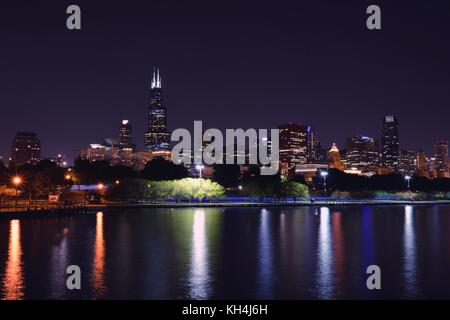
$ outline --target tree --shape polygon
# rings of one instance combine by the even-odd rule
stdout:
[[[137,178],[135,178],[122,180],[120,184],[116,185],[106,193],[108,197],[114,199],[119,199],[124,202],[137,202],[152,199],[151,189],[149,188],[149,184],[146,180]]]
[[[159,157],[152,160],[147,163],[144,168],[140,173],[141,177],[148,180],[155,181],[171,180],[182,179],[188,177],[188,172],[186,168],[182,165],[175,165],[172,161],[168,161]]]
[[[228,165],[226,164],[217,164],[212,168],[214,169],[213,174],[213,180],[225,187],[234,187],[238,186],[240,181],[241,175],[240,166],[235,164]]]
[[[54,162],[47,160],[43,160],[35,165],[24,165],[17,168],[17,173],[24,178],[24,182],[22,188],[30,197],[34,196],[36,198],[46,195],[53,191],[57,190],[58,186],[65,183],[64,178],[65,169],[60,167]]]
[[[174,198],[178,200],[183,199],[206,198],[220,198],[225,195],[225,191],[221,185],[208,179],[202,179],[187,178],[183,179],[177,180],[154,181],[149,184],[150,191],[153,197],[161,199],[170,198]]]
[[[309,197],[308,187],[305,185],[298,182],[292,181],[285,181],[287,182],[282,182],[282,192],[281,192],[284,197],[305,198]]]

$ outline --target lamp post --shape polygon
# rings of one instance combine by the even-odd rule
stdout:
[[[13,177],[12,181],[15,187],[15,210],[17,210],[18,202],[18,189],[21,183],[23,182],[21,177],[20,176],[17,176]]]
[[[407,182],[408,194],[409,199],[411,200],[410,184],[411,176],[407,175],[404,177]]]
[[[326,179],[328,175],[328,172],[326,171],[321,171],[320,175],[323,177],[324,181],[324,188],[325,194],[327,190]]]
[[[196,168],[199,172],[199,178],[202,179],[202,170],[204,169],[204,165],[199,164],[195,166],[197,167]]]
[[[196,168],[199,172],[200,184],[200,192],[203,199],[202,181],[202,170],[204,169],[204,165],[200,164],[198,164],[197,166],[196,164]]]

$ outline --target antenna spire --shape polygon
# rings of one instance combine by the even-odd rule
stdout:
[[[157,72],[157,80],[156,84],[157,88],[161,88],[161,79],[159,69],[158,67]]]
[[[156,77],[156,69],[157,68],[153,67],[153,74],[151,84],[151,89],[155,88],[157,86]]]

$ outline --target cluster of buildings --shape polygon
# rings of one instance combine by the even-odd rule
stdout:
[[[373,137],[358,135],[347,139],[345,147],[340,150],[334,143],[329,150],[321,149],[319,142],[314,140],[314,135],[309,139],[309,126],[306,130],[304,126],[290,124],[280,126],[280,149],[280,156],[282,173],[287,175],[298,174],[302,175],[309,180],[316,174],[317,170],[332,168],[351,174],[370,176],[376,174],[400,173],[405,176],[415,175],[430,178],[449,178],[448,141],[438,141],[434,146],[434,155],[430,158],[422,151],[417,152],[400,148],[399,139],[398,120],[396,116],[389,115],[382,118],[381,143]]]
[[[75,157],[91,161],[107,160],[111,165],[122,165],[132,167],[136,170],[142,170],[147,162],[157,157],[161,157],[169,159],[171,154],[170,141],[170,134],[167,128],[167,110],[164,105],[163,101],[162,82],[159,69],[155,69],[152,77],[150,93],[150,104],[148,110],[148,117],[147,130],[145,133],[145,150],[138,150],[136,146],[132,141],[132,126],[128,120],[123,120],[119,126],[117,138],[108,138],[102,143],[91,144],[86,148],[77,151]]]
[[[14,137],[12,141],[11,156],[8,160],[10,165],[14,165],[35,164],[42,160],[41,153],[41,143],[36,133],[28,132],[18,132]],[[64,155],[60,154],[53,158],[46,158],[46,160],[49,160],[57,164],[62,167],[66,167],[68,164],[66,160]],[[0,156],[0,164],[5,164],[4,158]]]
[[[285,176],[302,175],[309,181],[320,170],[332,168],[352,174],[370,176],[376,174],[385,174],[396,172],[405,175],[416,175],[429,178],[449,178],[448,141],[439,141],[435,143],[433,156],[428,156],[422,151],[404,150],[400,148],[398,120],[396,116],[389,115],[383,117],[380,140],[368,136],[360,135],[348,138],[344,147],[340,150],[335,143],[328,149],[323,148],[314,129],[310,126],[294,123],[279,124],[279,166],[281,174]],[[145,150],[139,150],[133,142],[132,135],[132,126],[128,120],[122,120],[118,127],[117,136],[113,138],[107,138],[101,143],[94,143],[83,149],[77,151],[75,157],[91,161],[107,160],[112,165],[119,165],[130,166],[137,170],[142,170],[147,162],[157,157],[169,159],[171,154],[170,133],[167,128],[167,111],[163,99],[162,82],[159,69],[154,69],[150,92],[150,101],[147,117],[147,130],[144,135],[145,143]],[[36,163],[41,159],[41,145],[36,133],[20,132],[13,138],[10,162],[17,164]],[[52,160],[63,166],[67,164],[63,156],[59,155]],[[212,174],[212,168],[205,165],[203,175],[206,176]],[[245,171],[248,167],[243,165],[240,170]],[[236,154],[236,157],[243,156],[249,156]]]

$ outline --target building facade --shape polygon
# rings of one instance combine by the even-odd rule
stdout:
[[[307,128],[307,162],[310,164],[317,163],[321,163],[325,162],[325,157],[323,157],[322,147],[315,130],[309,126]]]
[[[383,124],[381,140],[382,146],[382,164],[386,167],[393,171],[397,171],[399,162],[399,140],[398,125],[398,121],[397,117],[392,115],[388,115],[383,118]]]
[[[424,177],[428,178],[429,176],[429,162],[424,151],[422,150],[421,150],[417,153],[416,160],[416,175],[420,177]]]
[[[398,169],[399,173],[405,176],[407,175],[411,176],[415,174],[417,165],[416,166],[417,157],[416,153],[413,151],[405,150],[401,150],[400,152]]]
[[[41,144],[39,139],[35,133],[25,132],[18,132],[13,139],[12,144],[11,162],[17,165],[28,164],[35,164],[41,160]]]
[[[368,169],[372,169],[378,167],[380,163],[379,146],[378,142],[374,138],[366,136],[359,135],[347,139],[346,154],[346,163],[349,168],[356,168],[362,170]]]
[[[279,151],[280,171],[282,175],[289,175],[294,174],[296,165],[307,164],[308,136],[307,127],[294,123],[286,123],[278,126],[279,134]]]
[[[448,141],[441,140],[443,141],[439,141],[435,144],[436,162],[435,169],[437,177],[438,178],[446,178],[450,177],[449,173],[448,148]]]
[[[159,69],[153,71],[153,75],[150,93],[150,104],[148,110],[148,128],[145,134],[145,151],[159,151],[170,150],[170,135],[167,129],[167,111],[163,102],[162,81],[159,73]]]
[[[327,158],[328,162],[328,167],[331,169],[335,169],[343,171],[345,168],[343,163],[341,159],[341,155],[339,150],[337,147],[336,143],[333,143],[332,147],[331,148],[328,152]]]
[[[132,128],[130,122],[127,120],[122,120],[122,121],[119,127],[119,132],[117,142],[119,147],[122,148],[130,148],[134,150],[135,146],[132,141]]]

